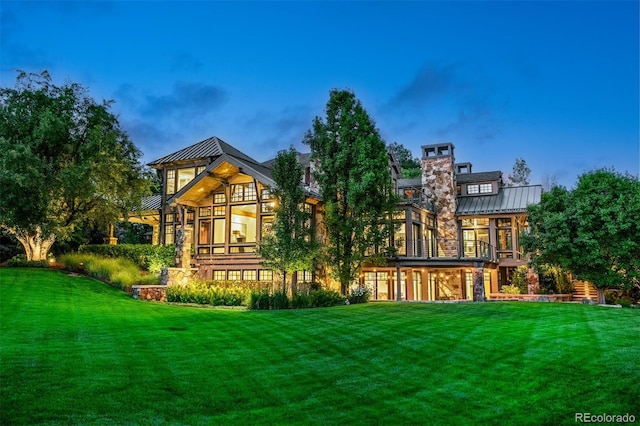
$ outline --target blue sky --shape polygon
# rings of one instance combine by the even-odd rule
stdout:
[[[104,2],[1,1],[0,6],[0,82],[3,87],[15,85],[16,69],[35,72],[47,69],[58,84],[67,81],[82,83],[96,99],[112,99],[121,123],[149,161],[214,135],[263,162],[293,144],[298,150],[309,151],[300,141],[316,115],[322,116],[331,88],[348,88],[354,91],[388,143],[399,142],[419,157],[421,145],[452,141],[457,162],[473,162],[473,171],[501,170],[509,174],[516,158],[523,157],[532,170],[532,184],[554,174],[559,183],[571,188],[580,173],[606,166],[638,176],[640,165],[639,110],[639,1],[449,2],[226,2],[203,1],[185,2],[120,1]]]

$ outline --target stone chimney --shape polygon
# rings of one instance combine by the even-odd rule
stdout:
[[[454,257],[458,256],[458,239],[457,222],[455,217],[456,205],[456,192],[454,146],[452,143],[442,143],[422,146],[422,184],[423,190],[427,196],[434,200],[435,211],[437,220],[437,241],[439,256]]]

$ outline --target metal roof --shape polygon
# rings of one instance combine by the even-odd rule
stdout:
[[[155,195],[151,195],[142,199],[142,203],[141,210],[143,211],[158,210],[162,208],[162,201],[160,193]]]
[[[488,172],[460,173],[456,175],[456,182],[459,184],[474,182],[478,182],[497,181],[501,179],[502,175],[502,171],[490,171]]]
[[[499,193],[494,195],[474,196],[459,197],[456,210],[456,215],[464,216],[465,215],[492,214],[526,212],[527,206],[531,204],[537,204],[541,201],[542,186],[537,185],[531,186],[507,187],[500,188]]]
[[[230,145],[217,137],[213,136],[204,140],[148,163],[150,167],[159,166],[165,164],[217,157],[225,153],[236,158],[259,165],[260,163]]]

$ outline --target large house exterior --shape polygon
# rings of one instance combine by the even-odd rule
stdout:
[[[473,172],[471,163],[455,163],[453,143],[422,146],[422,178],[402,179],[399,167],[391,154],[389,164],[390,178],[402,199],[395,217],[397,224],[392,244],[397,248],[397,255],[384,265],[364,265],[359,274],[358,284],[369,288],[373,300],[472,300],[474,288],[483,288],[485,296],[498,292],[502,285],[509,283],[513,269],[528,263],[519,243],[520,231],[527,227],[526,209],[529,204],[539,203],[542,191],[541,186],[508,187],[503,184],[501,171]],[[270,231],[274,218],[274,201],[268,188],[274,185],[270,171],[271,161],[261,163],[216,137],[212,137],[148,163],[162,176],[162,193],[146,200],[144,212],[131,220],[153,225],[152,244],[174,244],[181,238],[189,251],[190,266],[201,279],[274,281],[274,273],[262,267],[256,248],[261,236]],[[307,196],[305,206],[312,214],[314,227],[322,223],[323,209],[322,198],[313,180],[310,154],[299,154],[299,161],[305,167],[304,184]],[[299,271],[299,281],[319,281],[328,286],[339,288],[324,270]]]

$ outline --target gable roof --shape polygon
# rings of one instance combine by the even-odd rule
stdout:
[[[541,201],[542,186],[538,185],[532,186],[508,187],[500,188],[499,193],[492,195],[463,197],[459,197],[456,209],[456,215],[464,216],[465,215],[490,214],[511,213],[526,212],[528,204],[537,204]]]
[[[204,140],[148,163],[148,166],[158,168],[162,165],[170,163],[184,162],[217,157],[226,154],[244,161],[259,165],[261,164],[252,158],[233,147],[216,136],[213,136]]]
[[[491,171],[487,172],[464,173],[456,174],[456,181],[460,184],[464,184],[474,182],[479,182],[496,181],[501,180],[502,176],[502,171]]]
[[[311,153],[305,153],[297,152],[296,150],[296,154],[298,162],[304,167],[306,167],[310,166],[310,161]],[[262,165],[269,168],[273,167],[276,157],[270,159],[263,162]]]

